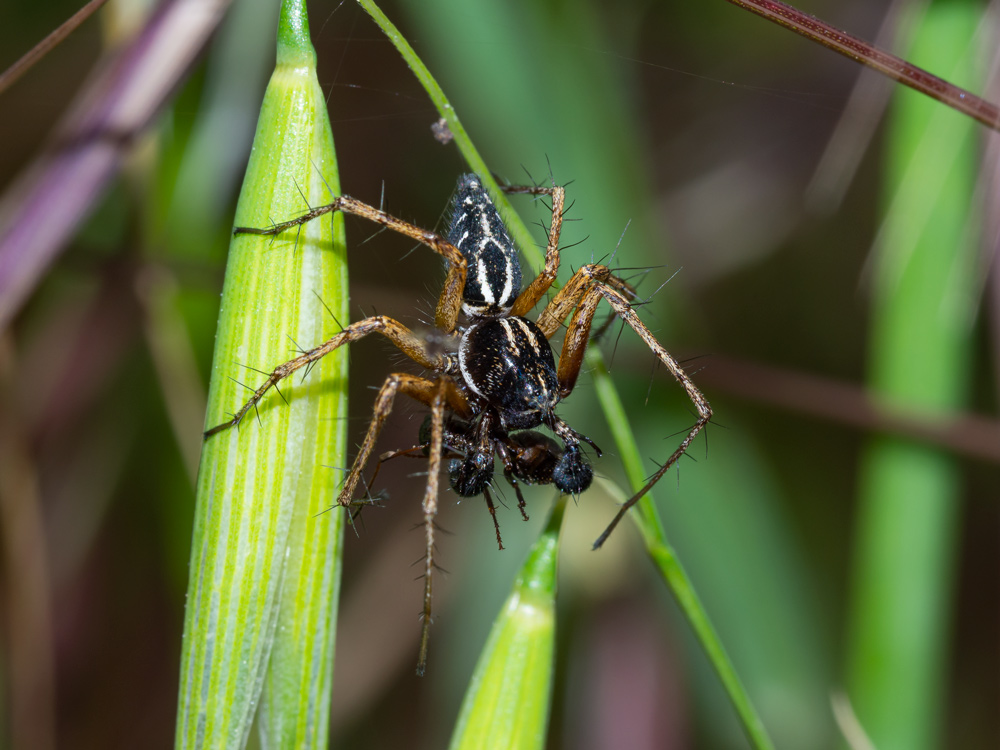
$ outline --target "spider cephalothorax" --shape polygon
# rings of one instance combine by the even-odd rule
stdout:
[[[424,672],[430,622],[434,535],[441,464],[447,459],[450,484],[460,496],[484,495],[494,521],[499,546],[503,548],[490,491],[496,457],[503,463],[505,479],[515,488],[522,514],[526,516],[518,483],[552,484],[563,493],[579,494],[590,486],[594,473],[580,445],[585,442],[601,455],[590,440],[576,432],[555,413],[558,403],[571,394],[578,378],[598,303],[605,299],[617,315],[634,330],[683,387],[697,410],[697,420],[680,444],[640,490],[624,504],[594,546],[599,547],[629,509],[672,467],[711,418],[710,406],[679,365],[639,319],[632,305],[634,290],[602,264],[588,264],[576,271],[533,321],[526,317],[550,290],[560,265],[559,242],[565,197],[563,187],[507,186],[505,192],[549,197],[552,211],[544,268],[524,290],[516,248],[503,221],[478,176],[471,174],[460,177],[452,205],[451,225],[447,237],[428,232],[345,195],[297,218],[266,228],[236,228],[236,233],[275,235],[335,210],[360,216],[423,243],[446,261],[447,274],[435,313],[435,324],[443,336],[457,342],[453,348],[430,344],[393,318],[374,316],[352,323],[326,342],[276,367],[231,420],[206,432],[208,437],[238,423],[279,381],[342,346],[376,332],[384,336],[427,372],[423,377],[400,372],[389,375],[376,398],[373,418],[337,500],[340,505],[353,506],[357,487],[397,393],[402,393],[431,408],[420,443],[430,462],[422,506],[426,541],[424,619],[418,673]],[[569,318],[557,365],[550,340]],[[534,429],[542,426],[552,431],[556,440]]]

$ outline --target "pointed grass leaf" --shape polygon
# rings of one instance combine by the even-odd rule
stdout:
[[[529,750],[544,747],[550,709],[555,637],[555,598],[559,532],[564,514],[567,497],[562,495],[554,507],[546,528],[533,546],[493,627],[482,652],[466,694],[450,746],[451,750],[471,750],[484,747]]]
[[[266,747],[326,747],[343,513],[329,510],[339,476],[327,466],[343,464],[346,399],[346,352],[337,352],[318,363],[308,377],[286,381],[270,391],[240,425],[211,436],[204,444],[197,488],[197,503],[183,644],[176,748],[243,747],[263,692],[262,739]],[[336,319],[347,320],[347,291],[342,218],[326,216],[276,238],[236,234],[231,241],[212,369],[206,429],[227,421],[271,369],[293,356],[297,347],[315,345],[339,331]],[[329,200],[339,189],[332,134],[323,93],[319,87],[303,2],[284,2],[279,23],[277,66],[265,92],[251,156],[236,212],[236,226],[262,227]]]

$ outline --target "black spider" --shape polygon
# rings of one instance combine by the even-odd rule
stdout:
[[[236,228],[235,233],[274,235],[334,211],[358,215],[421,242],[446,259],[448,272],[435,312],[435,326],[455,344],[450,350],[433,347],[391,317],[373,316],[351,324],[328,341],[275,368],[233,419],[206,432],[206,437],[237,424],[277,382],[339,348],[372,333],[380,333],[429,373],[426,377],[394,372],[387,378],[376,399],[373,418],[338,498],[339,505],[352,506],[356,488],[398,392],[431,407],[425,443],[429,462],[428,479],[422,505],[426,538],[424,620],[417,673],[424,672],[430,623],[434,533],[438,502],[438,481],[442,459],[448,455],[451,486],[461,496],[485,495],[496,525],[494,505],[488,493],[498,455],[510,482],[551,483],[564,493],[579,494],[589,487],[594,473],[580,446],[584,442],[601,451],[556,415],[557,404],[572,393],[580,371],[596,309],[603,298],[620,318],[634,329],[685,390],[697,410],[697,420],[683,440],[642,489],[625,503],[594,546],[599,547],[626,513],[680,457],[713,415],[709,404],[675,360],[639,319],[629,301],[635,297],[631,287],[602,264],[588,264],[579,269],[546,305],[534,322],[525,317],[550,290],[561,262],[558,246],[565,200],[563,187],[504,186],[504,192],[548,196],[553,205],[544,268],[524,291],[516,248],[495,206],[476,174],[466,174],[458,180],[447,238],[419,228],[347,196],[270,228]],[[570,316],[557,367],[549,340]],[[547,426],[559,442],[532,429]]]

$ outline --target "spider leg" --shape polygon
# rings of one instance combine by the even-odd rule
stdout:
[[[594,548],[600,547],[625,515],[683,455],[697,435],[708,424],[713,414],[708,402],[676,360],[659,342],[637,315],[622,288],[629,286],[615,277],[603,266],[585,266],[578,271],[560,294],[572,286],[574,290],[566,299],[579,300],[565,336],[557,373],[561,395],[565,396],[572,392],[579,374],[593,319],[599,302],[603,299],[609,303],[617,315],[634,330],[684,389],[699,415],[695,423],[676,449],[644,486],[623,504],[608,527],[595,542]],[[546,315],[554,305],[561,311],[558,295],[542,314]]]
[[[403,373],[392,373],[385,381],[376,398],[371,422],[337,500],[338,504],[345,506],[352,504],[355,490],[359,482],[363,471],[369,460],[383,426],[391,412],[396,394],[400,392],[432,408],[432,444],[433,436],[434,403],[439,396],[446,401],[451,397],[460,396],[452,381],[445,377],[431,380]],[[432,461],[431,465],[433,481],[436,487],[437,481]]]
[[[428,476],[422,505],[426,541],[424,578],[425,582],[422,632],[417,671],[420,676],[425,670],[432,612],[431,608],[433,563],[434,521],[437,513],[439,478],[443,449],[443,423],[446,404],[454,403],[456,410],[468,409],[467,402],[448,377],[431,380],[403,373],[393,373],[386,380],[378,394],[368,430],[337,500],[338,504],[346,507],[353,504],[352,497],[380,433],[392,409],[395,397],[399,392],[431,407]],[[408,451],[389,453],[390,457],[407,453]]]
[[[446,333],[450,333],[456,329],[467,272],[467,263],[461,252],[443,237],[396,218],[383,211],[348,196],[338,196],[332,203],[311,209],[299,217],[264,228],[234,227],[234,234],[276,235],[288,229],[299,226],[326,214],[339,211],[364,218],[417,241],[426,246],[445,259],[449,268],[443,289],[438,301],[435,316],[435,325]]]
[[[518,482],[514,475],[510,469],[505,469],[504,474],[505,478],[514,490],[518,499],[518,508],[522,516],[523,520],[528,521],[529,518],[526,512],[526,504]]]
[[[438,382],[431,401],[431,429],[427,484],[422,504],[426,540],[424,582],[425,584],[422,628],[418,659],[417,674],[422,677],[426,667],[429,637],[429,631],[432,620],[432,578],[433,570],[434,522],[437,513],[439,476],[442,461],[445,405],[447,397],[446,392],[450,382],[442,377]]]
[[[580,268],[556,294],[540,314],[536,322],[547,338],[551,338],[560,328],[563,322],[579,305],[587,291],[596,283],[602,283],[616,290],[627,300],[635,299],[637,295],[632,286],[623,280],[613,275],[608,267],[598,264],[589,264]]]
[[[524,520],[528,522],[529,518],[525,510],[526,504],[515,474],[515,465],[511,451],[509,447],[500,442],[496,442],[495,449],[504,464],[504,477],[514,490],[518,499],[518,508]]]
[[[483,492],[485,499],[495,527],[496,534],[499,550],[504,550],[498,521],[496,513],[496,509],[491,495],[487,487]]]
[[[565,189],[560,186],[545,187],[535,186],[503,186],[503,192],[513,194],[548,195],[551,200],[552,215],[547,244],[544,268],[534,280],[521,293],[515,301],[510,314],[516,316],[524,316],[532,309],[550,288],[556,277],[560,262],[560,256],[558,247],[563,218],[565,201]]]
[[[448,366],[449,356],[429,353],[422,340],[399,322],[385,316],[374,316],[351,324],[324,343],[276,367],[246,403],[235,414],[232,419],[208,430],[205,434],[206,438],[239,424],[248,411],[255,407],[267,392],[279,382],[303,367],[310,365],[343,345],[360,339],[372,333],[379,333],[387,338],[406,355],[428,370],[443,370]]]
[[[383,464],[391,460],[402,456],[412,458],[425,458],[424,452],[429,447],[425,445],[418,445],[410,448],[395,450],[383,453],[379,456],[371,478],[367,483],[369,487],[375,485],[377,476]]]

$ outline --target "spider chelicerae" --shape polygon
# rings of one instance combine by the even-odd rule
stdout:
[[[554,412],[559,402],[571,394],[578,378],[598,304],[605,299],[618,317],[630,326],[683,387],[697,411],[697,420],[674,451],[638,492],[626,501],[593,546],[599,548],[627,512],[673,466],[712,417],[710,405],[677,362],[644,325],[633,308],[634,290],[603,264],[587,264],[575,272],[532,322],[526,317],[554,284],[560,262],[559,242],[566,196],[562,186],[503,186],[503,192],[547,197],[552,205],[544,268],[522,292],[522,274],[515,244],[481,181],[474,173],[461,176],[453,198],[450,227],[446,237],[419,228],[345,195],[297,218],[265,228],[235,228],[236,234],[276,235],[333,211],[357,215],[411,238],[430,248],[447,262],[447,276],[436,307],[435,324],[452,346],[431,345],[395,319],[377,315],[349,324],[329,340],[276,367],[231,420],[207,431],[206,438],[237,424],[278,382],[344,345],[378,332],[426,371],[425,376],[391,373],[377,395],[373,417],[336,502],[343,506],[356,505],[355,492],[397,394],[402,393],[431,408],[420,439],[428,457],[428,477],[422,504],[426,542],[424,612],[418,671],[422,674],[426,659],[431,611],[434,535],[441,464],[447,457],[451,487],[462,497],[484,495],[496,529],[498,545],[503,548],[491,492],[496,457],[503,463],[505,479],[514,487],[522,515],[527,518],[518,482],[554,485],[560,492],[577,495],[590,487],[594,472],[580,445],[587,443],[600,455],[598,448]],[[564,324],[570,317],[557,366],[549,340]],[[533,429],[545,425],[556,439]]]

